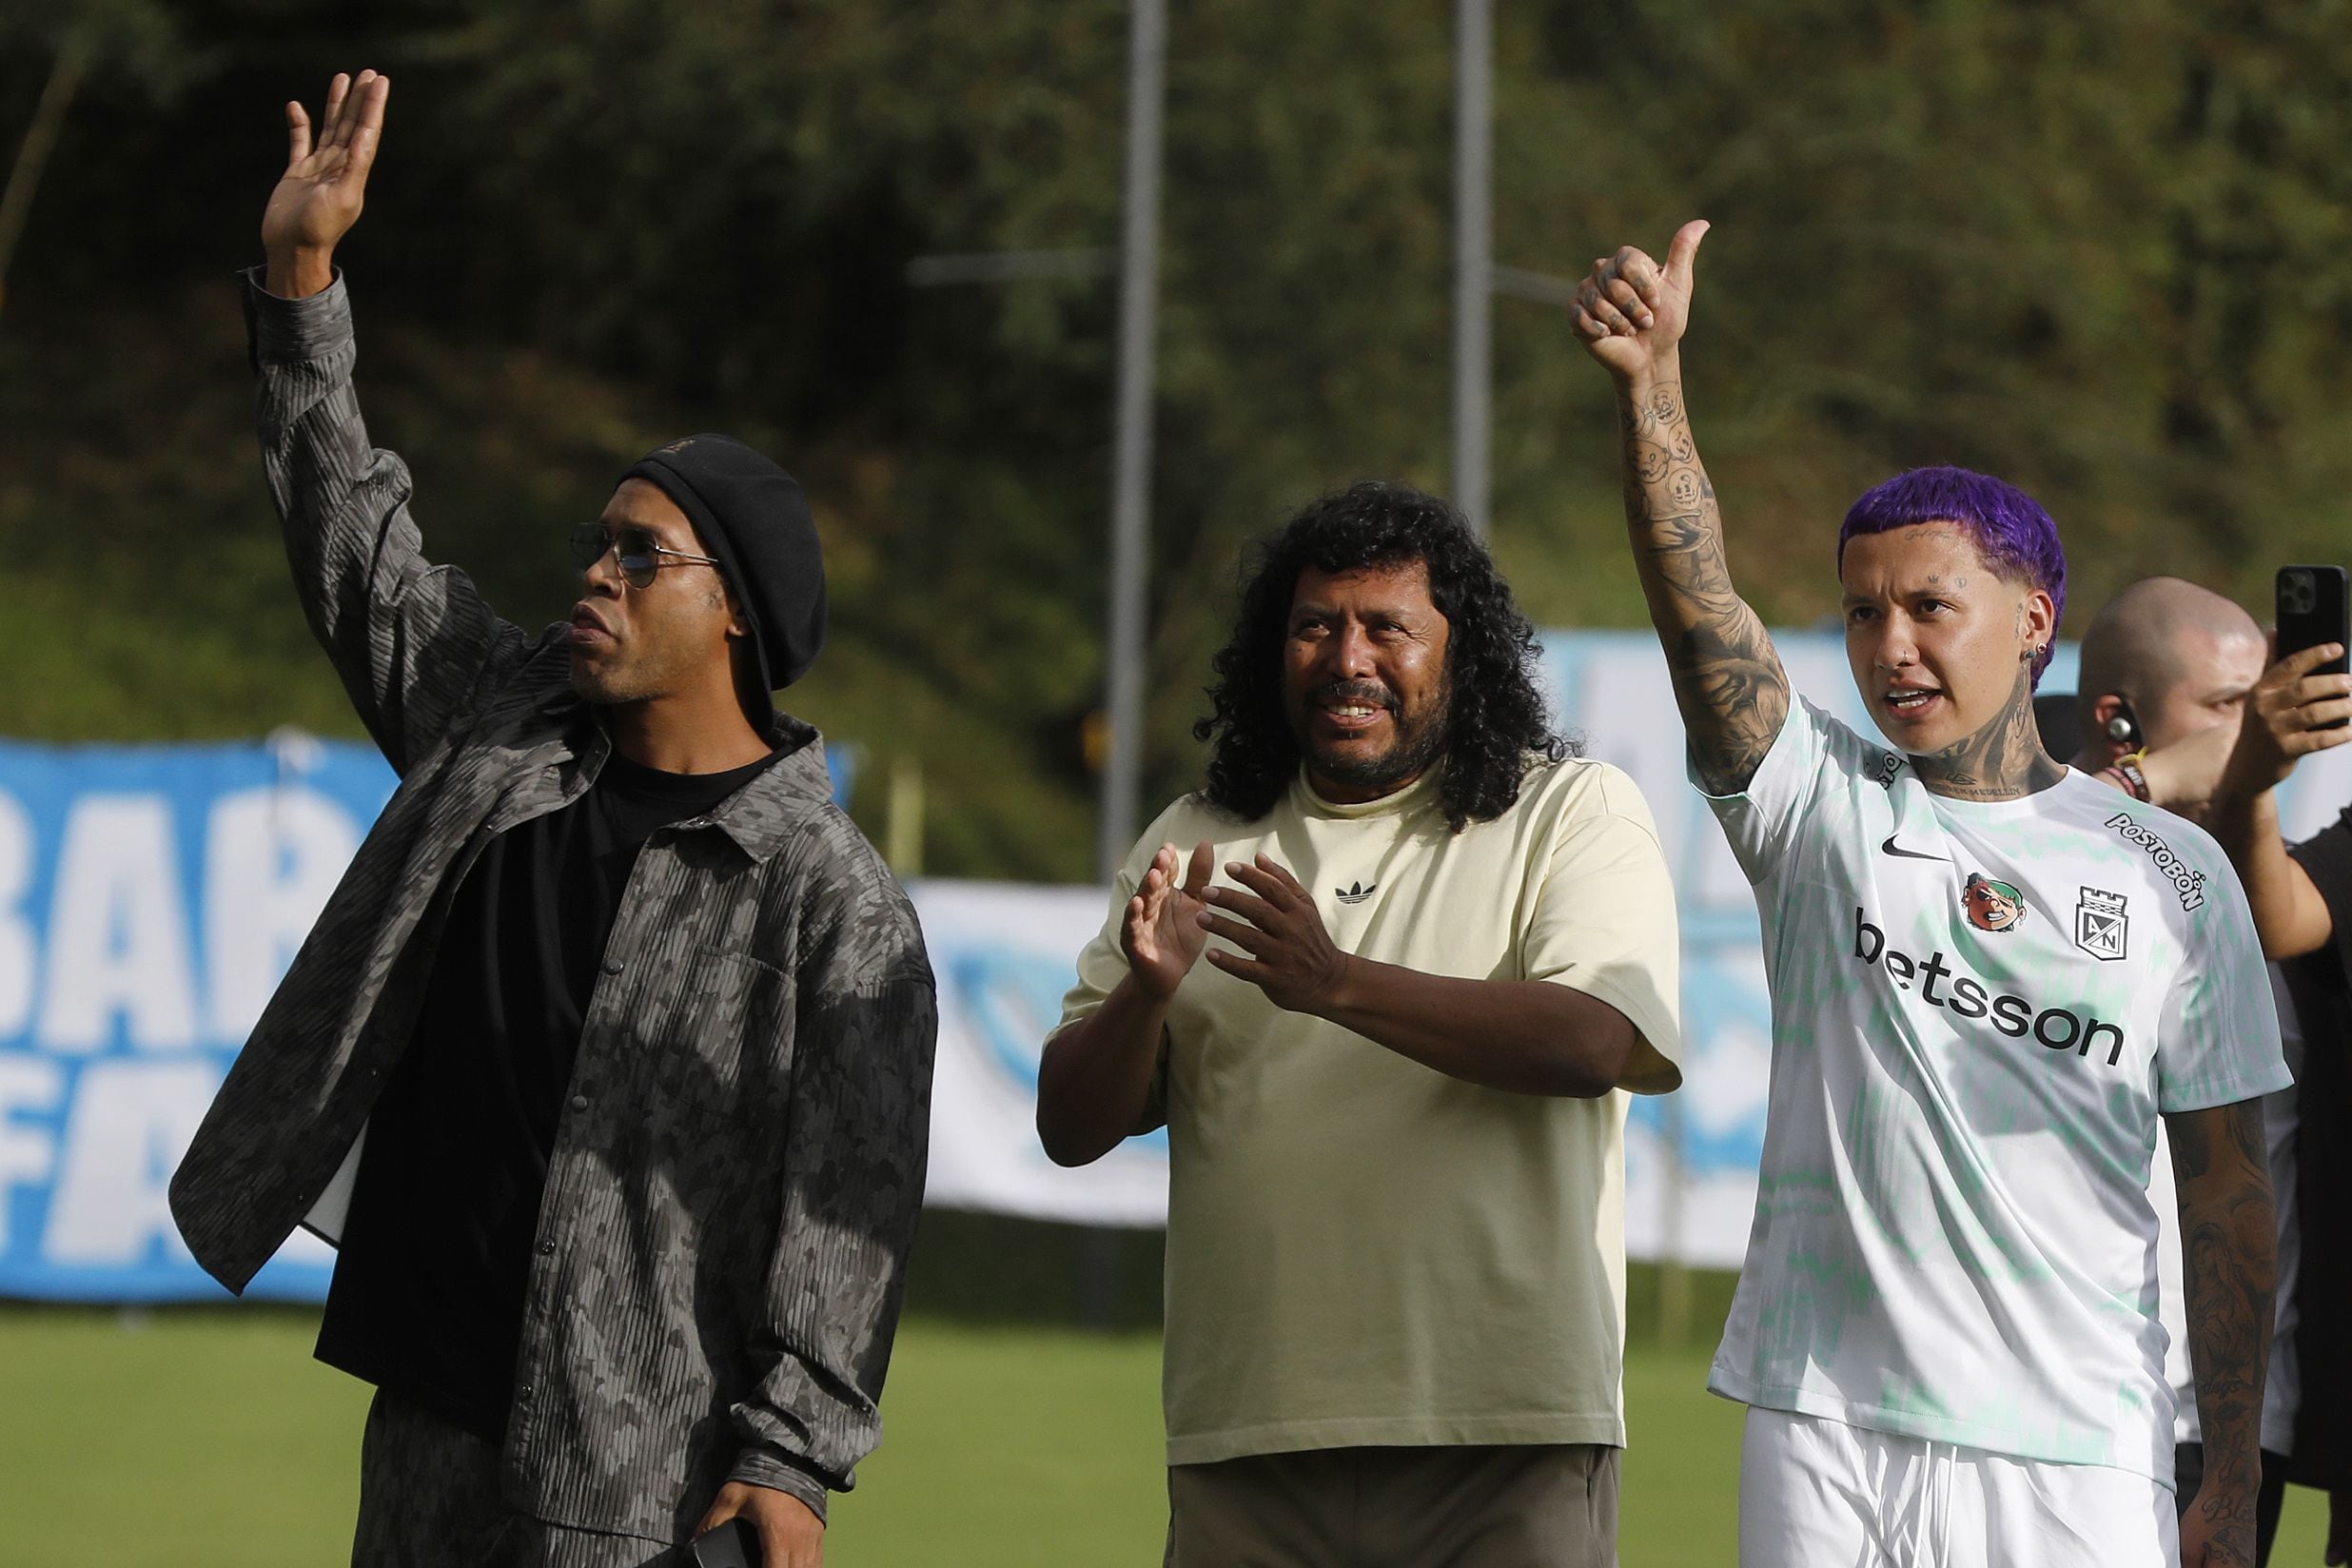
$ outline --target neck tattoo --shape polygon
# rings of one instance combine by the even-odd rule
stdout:
[[[2005,710],[1974,735],[1936,752],[1912,755],[1918,777],[1932,793],[1957,799],[1985,802],[2016,799],[2056,784],[2066,770],[2044,751],[2033,716],[2029,667],[2021,665],[2016,686]]]

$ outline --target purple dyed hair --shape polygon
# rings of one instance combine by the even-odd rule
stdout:
[[[1931,521],[1956,521],[1969,529],[1988,565],[1999,576],[2048,591],[2054,604],[2053,629],[2063,617],[2066,600],[2067,563],[2055,522],[2044,507],[2022,490],[2001,480],[1955,466],[1933,466],[1911,470],[1884,482],[1863,495],[1848,512],[1838,535],[1839,567],[1847,541],[1857,535],[1874,534]],[[2034,659],[2030,674],[2036,686],[2053,656],[2055,636]]]

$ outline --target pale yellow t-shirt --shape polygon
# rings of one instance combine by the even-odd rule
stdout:
[[[1162,1081],[1171,1150],[1164,1388],[1170,1464],[1337,1446],[1622,1442],[1623,1090],[1587,1101],[1503,1092],[1447,1077],[1329,1022],[1277,1009],[1259,989],[1201,962],[1178,990],[1169,1019]],[[1084,951],[1060,1028],[1096,1009],[1127,971],[1118,938],[1125,906],[1159,845],[1215,841],[1219,867],[1266,852],[1309,888],[1337,945],[1362,957],[1452,977],[1558,982],[1614,1006],[1640,1031],[1627,1087],[1660,1093],[1678,1085],[1678,940],[1672,884],[1644,799],[1623,772],[1575,758],[1532,769],[1517,804],[1499,818],[1449,833],[1431,776],[1383,800],[1357,806],[1326,802],[1300,780],[1267,816],[1245,824],[1187,795],[1154,821],[1121,870],[1106,928]]]

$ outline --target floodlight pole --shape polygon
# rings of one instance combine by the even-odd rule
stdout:
[[[1135,836],[1141,768],[1145,636],[1156,324],[1156,291],[1166,24],[1166,0],[1132,0],[1130,68],[1122,243],[1107,666],[1108,745],[1102,785],[1097,866],[1106,882],[1114,877]]]
[[[1492,0],[1456,0],[1455,289],[1453,500],[1474,530],[1483,537],[1489,524],[1492,240],[1491,188],[1492,143]]]

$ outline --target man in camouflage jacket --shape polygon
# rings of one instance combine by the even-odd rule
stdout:
[[[817,733],[767,706],[822,640],[822,581],[775,581],[776,538],[815,544],[796,485],[765,460],[716,437],[677,443],[641,463],[575,544],[585,590],[573,622],[533,637],[491,614],[463,574],[423,560],[403,463],[369,443],[353,392],[351,316],[331,249],[357,216],[389,87],[375,73],[337,80],[316,145],[301,107],[288,106],[294,154],[264,222],[267,272],[247,286],[265,469],[310,622],[401,782],[223,1087],[172,1183],[174,1215],[200,1263],[239,1291],[319,1202],[367,1127],[321,1356],[380,1382],[366,1438],[356,1561],[632,1565],[676,1561],[689,1536],[738,1517],[755,1529],[770,1568],[818,1564],[826,1500],[879,1440],[879,1399],[923,1185],[934,1016],[933,985],[911,906],[870,845],[833,804]],[[403,1318],[446,1283],[402,1277],[403,1261],[479,1233],[506,1247],[516,1300],[447,1307],[458,1327],[489,1321],[515,1349],[487,1424],[450,1420],[430,1394],[374,1372],[382,1335],[408,1336],[388,1365],[429,1361],[448,1325]],[[570,970],[518,945],[501,913],[518,908],[578,945],[579,845],[549,829],[598,810],[599,853],[611,853],[609,782],[623,774],[655,793],[657,825],[621,847],[598,945]],[[446,1028],[452,997],[560,1007],[569,972],[578,1004],[539,1069],[500,1060],[499,1030]],[[435,1084],[529,1088],[507,1120],[539,1129],[519,1199],[435,1184],[442,1167],[506,1169],[516,1150],[472,1148],[468,1127],[504,1127],[496,1095],[435,1095]],[[405,1245],[363,1288],[350,1278],[363,1220]],[[502,856],[519,907],[466,887]],[[695,488],[697,457],[733,476]],[[562,853],[526,861],[534,833]],[[367,1291],[406,1293],[391,1314]]]

